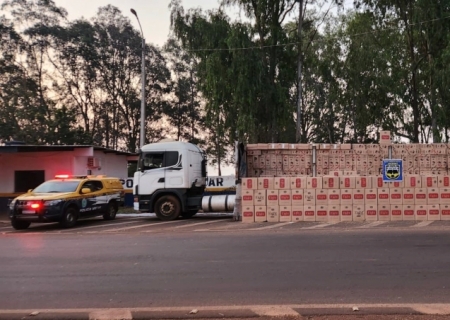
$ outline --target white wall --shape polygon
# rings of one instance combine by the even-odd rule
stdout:
[[[102,151],[93,151],[93,148],[77,148],[73,151],[47,152],[34,152],[0,153],[0,193],[14,193],[14,171],[37,170],[45,170],[45,180],[53,179],[57,174],[82,175],[86,175],[88,170],[87,163],[89,155],[100,159],[101,169],[92,169],[92,174],[97,175],[102,174],[123,179],[127,178],[127,155],[117,155],[113,153],[105,153]]]
[[[45,170],[45,180],[53,178],[56,174],[70,174],[73,166],[73,160],[71,152],[21,152],[19,153],[14,153],[8,154],[4,153],[0,154],[0,175],[1,179],[0,188],[0,192],[5,193],[10,193],[14,192],[14,171],[39,170]]]

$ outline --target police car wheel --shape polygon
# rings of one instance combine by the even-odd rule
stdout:
[[[184,212],[181,214],[183,218],[191,218],[197,214],[198,212],[198,210],[189,210],[186,212]]]
[[[169,195],[167,196],[163,196],[156,201],[155,206],[155,212],[157,216],[160,220],[167,221],[169,221],[174,220],[178,218],[181,212],[180,204],[178,200],[175,196],[171,196]]]
[[[109,202],[108,204],[106,213],[104,214],[103,215],[104,220],[114,220],[116,216],[118,209],[117,210],[117,205],[113,202]]]
[[[11,222],[12,227],[16,230],[22,230],[27,229],[30,225],[32,223],[25,221],[19,221],[21,220],[12,219]]]
[[[78,218],[78,214],[77,210],[73,207],[70,207],[66,209],[61,219],[60,224],[62,227],[66,228],[70,228],[74,226],[75,226],[76,223]]]

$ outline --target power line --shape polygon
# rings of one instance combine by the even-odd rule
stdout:
[[[245,47],[227,48],[207,48],[187,50],[185,51],[192,52],[216,51],[224,51],[245,50],[264,49],[268,48],[279,47],[285,47],[299,44],[298,40],[297,42],[292,42],[272,45],[256,46]],[[359,33],[348,35],[350,37],[354,37],[368,35],[377,33],[382,31],[393,30],[399,30],[401,27],[393,27],[391,28],[384,28],[380,30]],[[449,19],[450,16],[445,16],[447,17],[438,18],[422,21],[415,23],[408,24],[405,26],[412,26],[424,24],[442,20]],[[329,39],[325,40],[329,42]],[[318,39],[317,42],[321,42]]]

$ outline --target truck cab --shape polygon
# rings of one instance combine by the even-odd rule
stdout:
[[[134,209],[141,212],[155,212],[159,219],[167,221],[176,219],[180,216],[185,218],[189,218],[195,215],[201,207],[202,198],[206,185],[206,169],[207,161],[205,153],[197,146],[191,143],[176,141],[165,141],[146,145],[141,148],[139,157],[138,168],[134,175],[133,187],[134,201]]]

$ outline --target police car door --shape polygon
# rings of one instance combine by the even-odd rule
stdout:
[[[102,183],[99,181],[90,180],[83,183],[81,190],[88,188],[90,189],[90,192],[82,195],[82,199],[80,201],[80,208],[79,210],[80,216],[88,216],[93,215],[100,211],[101,207],[98,201],[99,193],[103,188]]]

